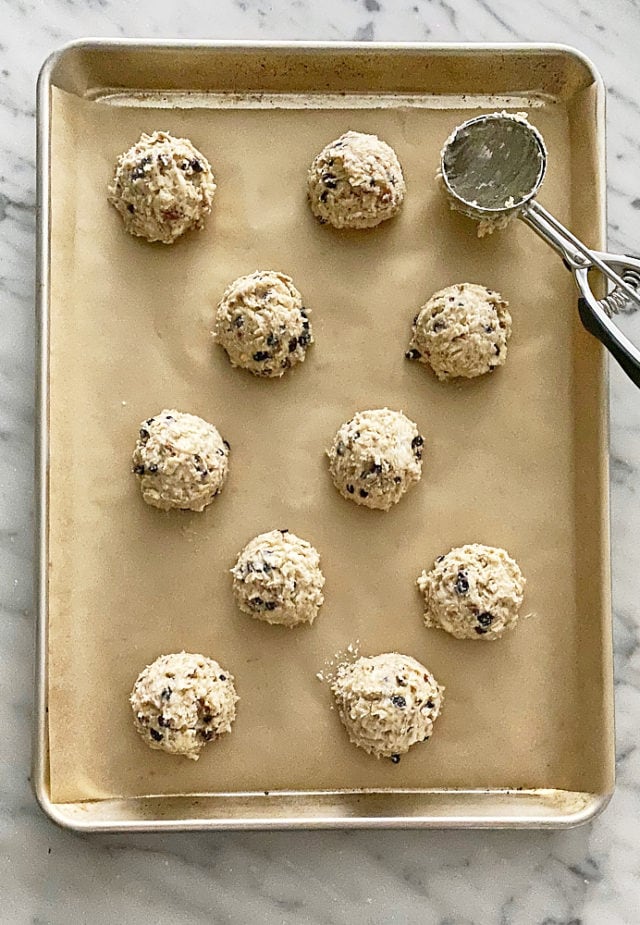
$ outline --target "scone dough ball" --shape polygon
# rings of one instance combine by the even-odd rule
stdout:
[[[308,196],[312,212],[323,223],[328,222],[336,228],[363,229],[373,227],[396,215],[402,205],[406,188],[401,166],[393,149],[375,135],[349,131],[330,143],[316,156],[309,170],[307,182]]]
[[[406,356],[431,366],[437,377],[442,380],[458,377],[473,378],[489,372],[505,363],[507,355],[507,343],[511,335],[512,321],[507,302],[496,292],[472,283],[461,283],[436,292],[421,309],[414,319],[411,341]]]
[[[257,376],[268,377],[280,377],[291,367],[304,361],[308,347],[313,341],[308,309],[304,307],[302,297],[290,277],[274,270],[255,272],[237,279],[228,286],[218,307],[213,335],[215,341],[225,349],[232,365],[247,369]]]
[[[361,657],[357,661],[340,665],[331,687],[340,717],[352,743],[378,758],[389,757],[396,761],[416,743],[428,740],[432,734],[435,721],[442,710],[444,688],[439,685],[431,673],[419,662],[410,656],[394,653],[386,653],[371,657]]]
[[[388,511],[421,477],[424,440],[415,423],[400,412],[385,408],[359,412],[339,428],[327,453],[331,475],[335,486],[344,498],[369,508]]]
[[[188,230],[203,228],[205,216],[210,213],[216,186],[211,168],[207,160],[188,139],[176,138],[165,132],[155,132],[151,135],[143,134],[138,142],[118,158],[113,178],[108,188],[108,198],[122,216],[126,230],[133,235],[142,237],[149,241],[171,244]]]
[[[242,550],[232,571],[234,595],[239,609],[255,618],[269,623],[292,627],[302,623],[312,624],[324,599],[322,591],[325,579],[320,567],[320,556],[311,544],[286,530],[274,530],[257,536]]]
[[[237,697],[233,677],[214,660],[198,654],[184,652],[160,656],[138,676],[130,697],[136,730],[151,748],[197,760],[201,750],[207,743],[230,731],[235,718]]]
[[[424,623],[428,627],[440,628],[460,639],[494,640],[516,625],[524,594],[525,580],[518,565],[504,549],[475,544],[452,549],[447,555],[438,557],[431,571],[422,573],[416,582],[425,599]]]
[[[163,410],[157,415],[142,422],[132,459],[133,471],[138,479],[143,498],[148,504],[165,511],[173,509],[202,511],[222,489],[228,473],[229,445],[214,426],[197,416],[172,410]]]

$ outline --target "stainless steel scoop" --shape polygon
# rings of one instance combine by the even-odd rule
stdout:
[[[522,116],[503,113],[475,117],[458,126],[446,142],[441,155],[441,176],[453,207],[485,225],[487,229],[504,227],[512,218],[520,218],[559,253],[568,269],[572,271],[582,296],[577,303],[583,326],[604,344],[635,384],[640,386],[640,352],[611,319],[616,312],[640,309],[640,258],[590,250],[534,199],[546,172],[547,152],[541,133]],[[599,270],[609,282],[608,295],[598,300],[591,288],[591,270]]]

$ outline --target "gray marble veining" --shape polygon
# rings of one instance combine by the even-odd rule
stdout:
[[[526,5],[500,0],[234,0],[205,3],[192,0],[47,0],[0,0],[0,653],[0,716],[4,736],[0,757],[0,922],[39,925],[126,923],[429,923],[436,925],[635,925],[640,919],[640,748],[640,622],[637,605],[640,589],[640,545],[637,541],[640,510],[640,395],[615,366],[611,371],[612,479],[618,771],[618,788],[609,810],[590,826],[563,833],[352,832],[224,834],[83,838],[58,830],[38,811],[29,788],[29,734],[32,682],[33,616],[31,595],[34,290],[34,82],[40,63],[51,50],[75,36],[472,41],[560,41],[578,46],[594,59],[608,84],[609,240],[611,250],[640,252],[640,54],[640,4],[635,0],[532,0]],[[628,317],[626,326],[640,341],[640,321]]]

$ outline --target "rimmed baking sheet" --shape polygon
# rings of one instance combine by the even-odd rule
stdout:
[[[549,148],[549,170],[540,199],[591,245],[603,245],[602,90],[596,75],[576,53],[554,47],[162,46],[95,42],[65,49],[45,70],[41,84],[41,148],[44,276],[41,432],[42,636],[37,767],[39,799],[58,821],[84,828],[379,824],[500,825],[569,824],[602,807],[614,785],[604,359],[600,345],[580,328],[572,279],[554,253],[522,226],[478,241],[468,220],[450,212],[432,180],[442,140],[472,109],[529,109]],[[362,654],[398,649],[423,660],[447,688],[445,711],[429,744],[412,750],[398,765],[373,759],[350,745],[316,673],[338,652],[357,641]],[[208,227],[169,248],[131,239],[104,194],[115,157],[144,132],[158,128],[189,137],[210,158],[219,187]],[[211,654],[234,674],[241,699],[234,731],[191,763],[150,751],[133,731],[127,696],[138,671],[158,654],[183,649]],[[528,580],[525,610],[532,614],[514,633],[494,644],[460,642],[422,626],[416,574],[453,545],[475,541],[506,546],[518,560]],[[290,273],[312,313],[316,342],[304,364],[277,382],[261,381],[230,367],[208,336],[216,303],[230,279],[258,268]],[[423,368],[403,360],[412,316],[434,289],[467,279],[499,290],[509,299],[515,324],[506,367],[479,381],[441,385]],[[128,464],[138,422],[167,406],[195,412],[215,423],[231,444],[231,476],[223,493],[204,514],[160,513],[143,505]],[[308,162],[327,141],[349,128],[377,133],[396,148],[409,192],[400,217],[369,233],[339,233],[315,223],[305,203],[304,182]],[[337,426],[357,409],[384,406],[405,410],[427,437],[422,483],[388,515],[344,502],[331,487],[323,452]],[[326,578],[326,602],[314,627],[290,632],[251,621],[233,607],[228,570],[247,539],[271,527],[289,528],[318,546]]]

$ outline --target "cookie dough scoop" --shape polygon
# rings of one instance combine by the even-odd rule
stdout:
[[[211,211],[216,185],[210,164],[188,139],[175,137],[165,132],[156,131],[149,135],[143,133],[138,142],[118,158],[113,177],[108,187],[108,200],[121,215],[125,229],[131,234],[145,239],[150,242],[173,243],[186,232],[203,228],[206,217]]]
[[[142,496],[146,503],[163,511],[178,510],[203,511],[221,491],[228,475],[230,446],[221,436],[216,427],[198,416],[168,408],[140,423],[138,435],[132,458],[132,470],[138,481]]]
[[[352,743],[377,758],[390,758],[395,764],[414,744],[428,741],[433,732],[434,724],[442,710],[444,689],[427,668],[411,656],[397,653],[384,653],[376,656],[364,657],[339,665],[331,687],[340,718]]]
[[[505,363],[507,355],[507,343],[511,335],[512,322],[507,302],[497,292],[472,283],[460,283],[436,292],[422,307],[413,320],[411,341],[405,356],[431,367],[440,381],[455,378],[476,378],[494,370]]]
[[[234,597],[240,610],[259,620],[288,627],[313,623],[324,600],[323,589],[325,579],[320,567],[320,558],[316,549],[308,542],[285,529],[277,529],[257,536],[248,543],[239,555],[232,572]]]
[[[278,378],[294,366],[303,362],[308,348],[313,342],[309,308],[305,307],[300,293],[289,276],[272,270],[260,271],[236,279],[228,286],[217,309],[213,338],[226,352],[232,366],[246,369],[256,376],[267,378]]]
[[[439,174],[452,207],[479,222],[479,234],[505,227],[515,218],[521,219],[557,252],[573,275],[580,293],[578,308],[581,320],[586,329],[601,341],[636,385],[640,386],[640,351],[622,332],[612,319],[614,313],[636,310],[640,307],[640,258],[591,250],[537,201],[536,197],[545,176],[547,161],[547,151],[542,135],[527,119],[525,114],[500,112],[476,117],[458,126],[443,145]],[[599,300],[592,290],[591,283],[595,271],[604,278],[609,288],[608,294]]]
[[[348,131],[325,147],[314,159],[309,169],[307,181],[307,192],[311,210],[320,223],[328,223],[338,229],[363,229],[372,228],[393,217],[399,212],[404,199],[406,188],[400,163],[393,148],[375,135]]]
[[[495,640],[517,625],[526,583],[518,564],[504,549],[477,544],[470,544],[450,550],[446,555],[439,556],[429,572],[424,571],[416,581],[425,603],[424,622],[426,626],[441,629],[457,638],[490,641]]]
[[[160,656],[140,673],[133,687],[130,700],[136,730],[151,749],[196,760],[206,744],[231,731],[236,715],[237,696],[232,675],[215,660],[204,655],[183,652]]]
[[[330,472],[335,486],[344,498],[366,508],[388,511],[421,479],[424,439],[416,424],[401,412],[384,408],[358,412],[338,429],[327,452]]]

